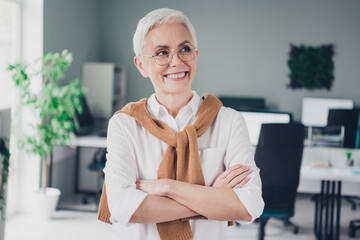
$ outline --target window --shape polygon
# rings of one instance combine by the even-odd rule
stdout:
[[[13,62],[17,59],[20,54],[20,0],[0,0],[0,109],[5,109],[11,107],[12,101],[13,83],[11,79],[10,74],[6,69],[9,63]]]

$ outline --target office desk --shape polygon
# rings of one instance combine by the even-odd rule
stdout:
[[[298,190],[298,192],[305,193],[318,193],[321,186],[321,182],[317,176],[318,175],[326,175],[330,173],[328,172],[322,172],[322,170],[316,170],[309,172],[309,168],[313,166],[315,162],[318,163],[323,163],[325,164],[330,162],[334,169],[335,170],[331,170],[330,175],[335,177],[338,176],[337,171],[341,171],[341,169],[346,169],[346,159],[345,152],[348,150],[340,148],[318,147],[304,147],[302,163],[302,168]],[[352,195],[360,196],[360,185],[356,181],[352,181],[353,175],[348,172],[341,172],[346,175],[342,178],[342,195],[347,195],[354,196]],[[360,160],[360,149],[356,149],[352,151],[353,153],[353,158]],[[305,172],[302,170],[306,170]]]
[[[315,208],[314,231],[317,239],[324,239],[328,240],[333,239],[338,240],[340,232],[341,198],[343,185],[347,184],[349,193],[352,195],[359,195],[360,191],[357,191],[360,185],[360,175],[354,173],[352,168],[346,166],[345,149],[319,148],[304,148],[303,164],[302,165],[300,175],[300,186],[304,181],[317,182],[319,187],[317,191]],[[330,162],[332,166],[331,168],[326,168],[312,167],[313,161],[326,163]],[[299,190],[304,192],[304,183]],[[335,155],[338,158],[334,158]]]
[[[106,148],[106,137],[95,136],[89,135],[90,136],[86,136],[76,137],[70,140],[68,144],[71,147],[89,147],[102,148]]]

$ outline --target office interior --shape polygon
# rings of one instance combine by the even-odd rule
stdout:
[[[124,0],[42,0],[38,1],[22,0],[23,12],[21,43],[21,57],[26,60],[38,57],[47,52],[59,52],[66,49],[73,53],[74,60],[63,81],[64,84],[77,77],[81,78],[83,64],[87,62],[103,62],[120,64],[126,71],[126,102],[137,101],[152,94],[153,89],[149,79],[143,79],[133,63],[132,38],[138,20],[151,10],[162,7],[178,9],[188,16],[195,27],[199,44],[199,53],[197,71],[192,87],[198,94],[211,93],[219,97],[224,96],[264,99],[266,110],[273,112],[290,113],[293,121],[302,122],[303,100],[308,98],[351,100],[354,108],[360,107],[360,49],[359,45],[360,39],[360,2],[356,0],[285,1],[281,0],[237,1],[233,0],[219,1],[214,0],[202,1]],[[89,196],[89,203],[85,204],[83,196],[95,190],[97,185],[97,173],[89,171],[88,166],[97,148],[81,149],[79,173],[75,171],[74,163],[76,155],[76,148],[69,146],[55,149],[53,156],[51,185],[60,189],[62,193],[59,204],[63,204],[67,212],[71,208],[92,210],[95,205],[94,199]],[[335,49],[334,62],[334,80],[331,90],[294,90],[288,87],[289,82],[287,61],[289,56],[290,44],[299,45],[319,46],[325,44],[333,44]],[[20,214],[29,214],[31,210],[31,194],[39,179],[39,170],[28,173],[27,169],[35,167],[22,156],[16,154],[17,168],[12,172],[17,180],[16,190],[9,189],[8,220],[5,225]],[[352,150],[354,160],[360,162],[360,153],[358,149],[345,149],[340,146],[330,147],[307,145],[307,163],[311,166],[311,150],[320,148],[319,154],[334,161],[346,160],[345,152]],[[314,221],[315,204],[311,199],[321,186],[318,180],[316,186],[309,182],[307,186],[301,185],[300,198],[306,198],[307,214],[301,222]],[[10,137],[12,109],[0,110],[1,136]],[[66,205],[74,195],[75,174],[79,174],[79,188],[80,192],[75,205]],[[344,187],[346,195],[360,197],[359,181],[348,188]],[[357,209],[344,211],[351,214],[351,218],[360,218],[360,202],[358,198],[353,198],[357,203]],[[316,239],[311,231],[303,238],[300,224],[300,232],[295,235],[285,235],[301,239]],[[349,239],[347,226],[341,225],[341,239]],[[104,226],[93,224],[92,228],[98,228],[104,233]],[[288,239],[275,234],[268,239]],[[238,230],[241,236],[242,228],[238,226],[231,234]],[[346,199],[341,202],[351,209]],[[91,217],[97,218],[94,210]],[[360,236],[360,230],[355,237]]]

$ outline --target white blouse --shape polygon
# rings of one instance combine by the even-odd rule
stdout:
[[[121,113],[115,115],[110,119],[107,138],[107,161],[104,169],[109,209],[111,213],[111,219],[113,232],[112,239],[151,240],[158,240],[159,236],[157,231],[156,224],[141,224],[128,222],[132,215],[147,195],[145,192],[136,189],[136,179],[156,179],[158,167],[168,146],[167,144],[156,138],[149,133],[129,115]],[[261,194],[261,182],[258,169],[254,161],[254,151],[250,143],[249,136],[242,114],[230,108],[222,107],[210,128],[198,139],[198,146],[201,165],[206,185],[210,186],[219,175],[226,169],[236,164],[250,165],[253,172],[249,175],[250,179],[244,187],[233,189],[251,216],[253,221],[263,212],[264,204]],[[182,131],[184,127],[193,124],[196,119],[197,112],[203,101],[194,91],[190,102],[180,110],[175,119],[167,112],[166,108],[158,103],[154,93],[147,102],[147,109],[152,118],[161,120],[176,132]],[[201,240],[205,239],[220,240],[226,239],[227,221],[207,220],[190,220],[190,224],[195,240]]]

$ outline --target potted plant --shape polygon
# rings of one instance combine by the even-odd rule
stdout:
[[[6,185],[8,177],[9,167],[9,163],[10,155],[9,150],[6,145],[4,138],[0,138],[0,239],[4,238],[5,221],[6,205]]]
[[[41,180],[41,188],[36,195],[34,210],[35,215],[43,219],[50,219],[53,211],[55,210],[60,194],[59,189],[48,188],[48,168],[51,154],[55,146],[64,146],[70,138],[77,126],[73,119],[76,110],[81,112],[81,98],[84,92],[80,85],[80,79],[75,79],[66,85],[61,85],[58,81],[64,77],[64,73],[70,65],[72,61],[72,54],[65,50],[60,53],[47,53],[42,57],[28,64],[20,63],[9,65],[8,70],[12,72],[12,78],[16,86],[20,91],[21,103],[33,109],[36,123],[31,126],[32,133],[20,139],[18,143],[19,147],[27,152],[38,156],[42,163]],[[40,78],[41,84],[41,88],[36,91],[31,86],[34,81],[39,81]]]

